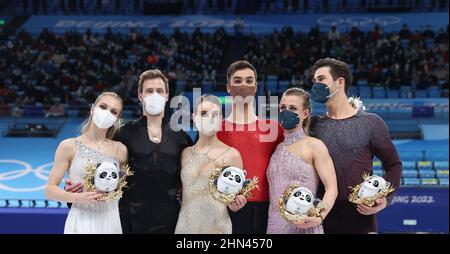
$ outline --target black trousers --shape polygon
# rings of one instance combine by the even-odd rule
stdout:
[[[231,212],[230,210],[230,215],[232,223],[232,234],[266,234],[268,218],[268,214],[269,202],[249,202],[240,210],[236,212]]]

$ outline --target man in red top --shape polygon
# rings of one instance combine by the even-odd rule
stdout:
[[[277,144],[283,140],[283,133],[282,128],[277,121],[263,119],[259,119],[254,110],[254,101],[257,88],[257,74],[255,68],[249,63],[245,61],[237,61],[230,65],[227,72],[227,91],[233,98],[232,113],[222,122],[222,129],[217,134],[219,139],[226,144],[235,148],[240,152],[243,162],[243,166],[247,173],[247,178],[251,179],[256,175],[259,180],[259,188],[252,191],[252,197],[248,199],[247,205],[237,212],[229,214],[232,220],[233,230],[233,234],[265,234],[267,226],[269,201],[268,188],[266,173],[270,158]]]

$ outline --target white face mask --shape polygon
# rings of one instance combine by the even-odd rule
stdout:
[[[154,93],[150,95],[145,97],[144,100],[145,110],[148,114],[153,115],[158,115],[164,111],[166,100],[166,98],[162,96],[155,92]]]
[[[98,128],[103,129],[107,129],[111,127],[117,120],[117,119],[110,111],[106,110],[96,107],[95,109],[94,107],[93,115],[92,119],[94,123]]]
[[[216,117],[212,119],[210,118],[212,117],[203,117],[199,115],[194,116],[194,121],[195,125],[200,133],[207,136],[212,136],[219,131],[221,122],[221,118],[220,117]]]

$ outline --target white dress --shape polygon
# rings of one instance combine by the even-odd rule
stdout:
[[[101,201],[95,204],[84,204],[74,203],[70,209],[65,225],[64,232],[66,234],[121,234],[122,232],[118,206],[118,200],[110,200],[108,201]],[[118,159],[113,156],[101,153],[91,148],[76,140],[76,152],[69,169],[69,176],[71,183],[84,182],[85,170],[85,165],[90,162],[95,163],[100,163],[106,161],[117,163],[119,165]]]

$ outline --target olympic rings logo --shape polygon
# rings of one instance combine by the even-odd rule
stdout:
[[[401,18],[393,16],[383,16],[372,18],[365,16],[354,16],[345,18],[336,16],[329,16],[327,17],[323,17],[318,19],[318,23],[322,25],[329,26],[342,26],[342,25],[359,27],[373,24],[377,24],[381,26],[393,25],[401,22],[402,20]]]
[[[17,164],[23,167],[23,169],[11,170],[5,172],[0,172],[0,190],[5,190],[15,192],[32,192],[42,190],[45,188],[46,182],[50,173],[51,166],[53,165],[53,162],[44,164],[34,169],[32,167],[29,163],[17,160],[0,160],[0,164]],[[46,181],[43,185],[35,187],[29,188],[17,188],[9,186],[4,184],[5,181],[12,180],[16,180],[26,176],[31,173],[37,178]],[[0,170],[1,171],[1,166]]]

